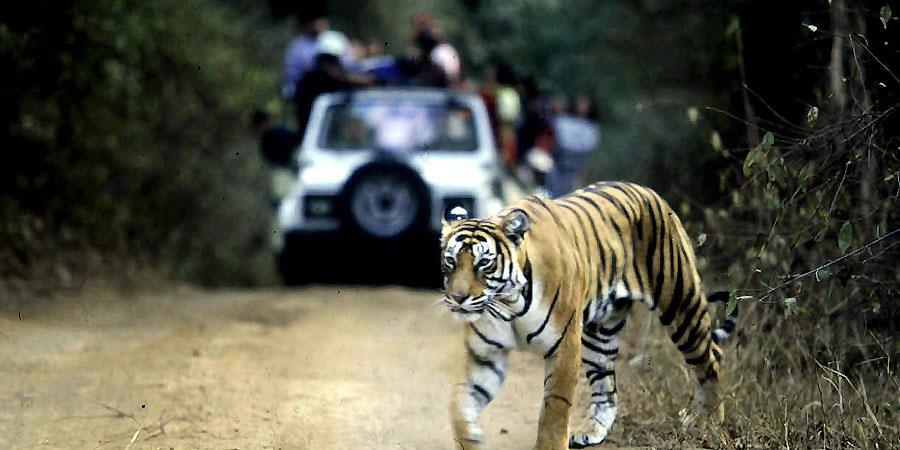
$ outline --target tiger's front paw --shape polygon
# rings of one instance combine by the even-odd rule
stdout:
[[[463,450],[485,450],[489,448],[484,442],[476,442],[464,440],[456,439],[456,449]]]
[[[453,424],[454,425],[456,440],[464,449],[475,449],[484,448],[480,445],[485,441],[485,433],[480,425],[475,422],[460,421]]]

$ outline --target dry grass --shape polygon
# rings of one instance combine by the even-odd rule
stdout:
[[[847,361],[848,349],[808,346],[818,332],[827,333],[826,326],[819,326],[819,331],[809,330],[803,320],[787,317],[764,304],[745,307],[738,333],[726,347],[722,383],[727,420],[721,428],[705,427],[698,430],[684,430],[678,415],[683,408],[692,408],[695,381],[655,316],[641,308],[636,308],[629,322],[617,372],[620,397],[619,417],[609,440],[616,444],[678,449],[691,448],[753,449],[760,448],[798,449],[817,448],[881,449],[900,448],[900,387],[885,348],[880,349],[873,336],[860,336],[858,341],[846,341],[847,348],[864,345],[881,352],[882,356],[852,364]],[[647,356],[650,365],[633,367],[626,362],[637,356]]]

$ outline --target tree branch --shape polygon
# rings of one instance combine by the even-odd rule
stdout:
[[[832,265],[836,264],[861,252],[894,235],[900,233],[900,228],[898,228],[885,235],[866,244],[839,258],[830,261],[816,268],[795,277],[777,286],[767,289],[766,293],[759,297],[758,297],[757,301],[762,301],[769,297],[774,293],[800,280],[816,273]]]

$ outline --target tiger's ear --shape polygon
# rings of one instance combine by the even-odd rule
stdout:
[[[442,243],[447,237],[451,230],[451,224],[446,221],[447,220],[442,218],[441,223],[441,228],[440,239]]]
[[[523,241],[525,233],[530,229],[530,220],[527,215],[523,210],[517,208],[513,210],[503,218],[500,227],[505,237],[509,239],[513,244],[518,245]]]

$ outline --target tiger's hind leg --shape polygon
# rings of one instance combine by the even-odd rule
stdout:
[[[582,335],[582,360],[591,389],[591,401],[587,420],[580,429],[575,429],[570,436],[570,448],[583,448],[603,443],[616,417],[617,411],[616,403],[617,395],[614,365],[618,354],[620,334],[624,327],[627,316],[627,310],[619,312],[601,323],[589,323],[584,329]]]
[[[687,364],[692,367],[699,384],[696,400],[715,424],[721,424],[724,420],[724,407],[720,399],[719,378],[719,361],[722,356],[721,350],[712,339],[711,330],[711,319],[706,307],[706,302],[697,294],[694,298],[688,297],[683,300],[681,309],[674,322],[675,330],[670,337],[684,357]]]
[[[700,406],[705,409],[712,422],[718,425],[724,423],[724,406],[720,398],[719,367],[720,350],[716,344],[708,338],[708,343],[704,345],[705,350],[695,357],[691,357],[685,352],[686,361],[690,365],[692,365],[697,379],[700,384],[697,395],[697,399]]]

